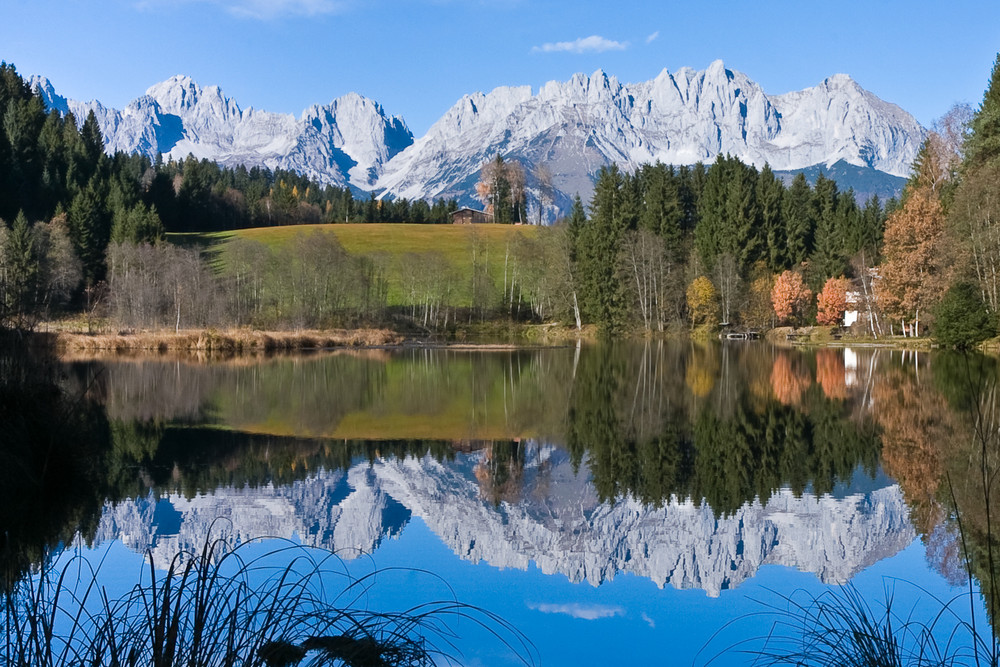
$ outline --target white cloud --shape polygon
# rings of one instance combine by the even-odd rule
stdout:
[[[655,629],[655,622],[646,612],[642,612],[641,616],[642,620],[646,622],[650,628]]]
[[[223,5],[232,13],[238,16],[260,19],[279,18],[285,16],[313,16],[338,12],[344,8],[345,3],[338,0],[224,0]]]
[[[262,20],[268,20],[289,17],[313,16],[337,13],[346,8],[347,0],[140,0],[136,5],[141,9],[173,5],[196,4],[194,3],[210,4],[220,7],[234,16]]]
[[[628,42],[620,42],[612,40],[596,35],[583,38],[579,38],[570,42],[564,42],[546,43],[540,46],[533,47],[532,51],[549,53],[554,52],[564,52],[577,53],[594,52],[598,53],[607,51],[618,50],[624,50],[628,48]]]
[[[649,35],[646,39],[646,44],[649,44],[656,40],[660,36],[660,32],[659,31],[655,31]]]
[[[531,609],[549,614],[564,614],[577,619],[586,620],[596,620],[604,618],[610,618],[618,616],[623,616],[625,612],[624,608],[601,605],[584,605],[576,603],[570,604],[555,604],[543,603],[535,605],[528,605]]]

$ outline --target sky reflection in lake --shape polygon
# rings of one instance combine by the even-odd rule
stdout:
[[[764,635],[774,618],[759,615],[762,605],[851,582],[876,608],[889,585],[899,608],[929,617],[936,611],[933,596],[946,600],[963,590],[945,565],[955,541],[942,543],[933,476],[955,455],[931,451],[903,428],[931,437],[956,436],[960,414],[945,413],[943,357],[902,359],[888,352],[829,350],[803,353],[760,346],[651,346],[479,354],[428,351],[265,360],[259,363],[207,364],[151,361],[74,364],[70,373],[82,381],[100,377],[94,391],[106,406],[118,452],[126,452],[144,482],[107,504],[93,537],[102,546],[118,540],[136,554],[150,547],[161,557],[198,545],[216,519],[239,540],[275,535],[339,551],[352,572],[391,568],[370,595],[370,605],[404,608],[453,590],[456,599],[492,610],[519,627],[535,642],[545,665],[705,662],[739,640]],[[462,626],[465,664],[504,664],[500,646]],[[112,568],[138,559],[113,546]],[[744,656],[726,652],[714,664],[744,664]],[[937,467],[916,465],[930,456]]]

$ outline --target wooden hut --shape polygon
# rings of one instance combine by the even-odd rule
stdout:
[[[493,218],[492,214],[466,207],[451,213],[452,224],[476,224],[493,223]]]

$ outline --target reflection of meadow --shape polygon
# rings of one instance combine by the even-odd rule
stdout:
[[[342,353],[265,359],[255,363],[192,363],[152,360],[72,364],[73,376],[106,406],[112,420],[165,423],[210,424],[238,431],[289,437],[350,439],[449,438],[454,440],[554,435],[561,428],[564,415],[558,408],[564,402],[572,369],[572,351],[564,350],[544,355],[519,352],[467,353],[442,350],[415,350],[398,353]]]

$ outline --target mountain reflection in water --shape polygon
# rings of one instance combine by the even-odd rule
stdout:
[[[842,487],[833,495],[794,494],[785,488],[762,501],[755,499],[725,517],[716,517],[709,506],[675,498],[654,507],[627,497],[615,503],[600,500],[585,474],[575,472],[566,452],[557,446],[527,443],[523,500],[495,505],[482,496],[476,473],[487,453],[483,450],[444,463],[431,456],[383,459],[335,471],[321,470],[285,486],[224,487],[190,498],[172,494],[107,505],[96,535],[97,541],[119,539],[138,552],[150,547],[164,561],[180,549],[196,550],[216,519],[223,518],[233,537],[242,541],[263,535],[298,536],[304,543],[333,550],[346,559],[375,552],[384,538],[398,535],[412,516],[418,516],[458,557],[499,567],[526,569],[531,561],[546,574],[560,573],[572,581],[598,585],[624,571],[650,579],[660,587],[700,588],[713,597],[753,576],[762,564],[781,564],[816,574],[825,583],[845,583],[861,569],[908,546],[915,536],[900,489],[885,478]],[[179,518],[164,525],[156,516],[166,514]]]
[[[533,571],[599,586],[625,574],[677,589],[699,588],[713,598],[754,578],[765,565],[782,565],[812,574],[823,584],[844,584],[883,559],[908,551],[919,534],[927,549],[927,570],[897,573],[923,586],[928,577],[959,583],[958,541],[941,481],[945,472],[959,476],[969,440],[965,416],[974,400],[960,390],[954,360],[946,355],[846,349],[786,350],[763,344],[717,345],[653,342],[644,344],[508,351],[403,350],[209,362],[157,358],[67,362],[70,384],[103,406],[108,424],[107,496],[102,515],[79,526],[94,544],[118,539],[137,553],[149,549],[162,557],[199,546],[220,517],[238,541],[272,534],[337,551],[344,559],[378,552],[407,534],[417,518],[458,559],[506,570]],[[994,362],[977,358],[980,376],[995,376]],[[957,499],[974,503],[974,487],[957,490]],[[979,581],[989,580],[989,568],[973,565]]]

